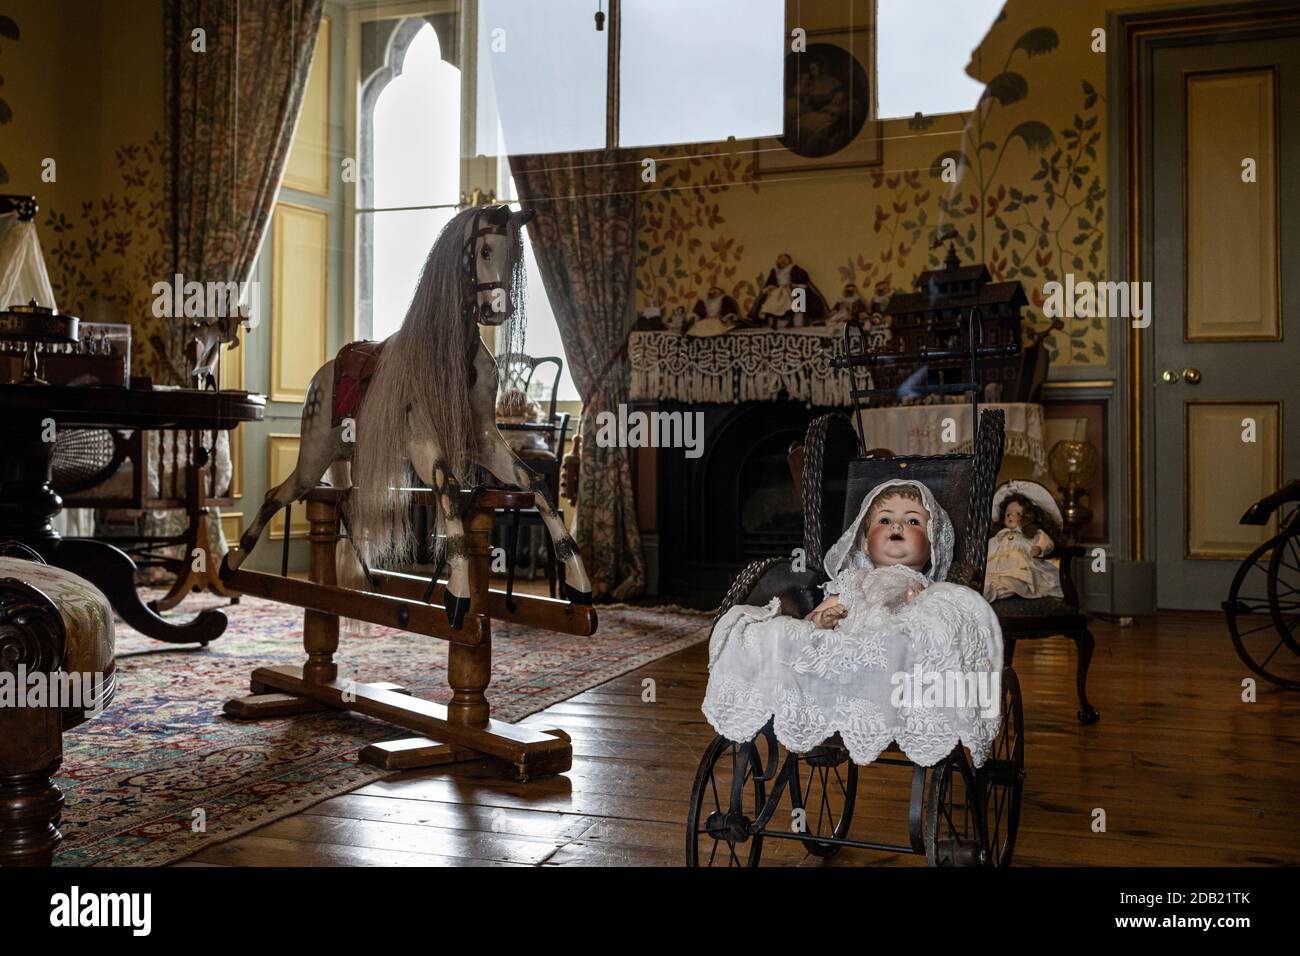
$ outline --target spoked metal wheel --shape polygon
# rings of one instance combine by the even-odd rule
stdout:
[[[959,744],[951,754],[931,769],[927,789],[923,835],[927,862],[931,866],[984,866],[990,864],[982,793],[965,752]]]
[[[745,744],[738,744],[719,735],[708,746],[697,771],[692,791],[687,823],[686,856],[688,866],[714,866],[757,867],[761,856],[763,836],[752,833],[754,824],[764,807],[766,798],[763,772],[758,752],[758,740]]]
[[[809,853],[827,859],[839,851],[839,846],[822,842],[825,838],[846,839],[850,829],[856,796],[858,769],[836,737],[835,742],[815,748],[800,757],[799,762],[802,778],[798,769],[791,783],[791,794],[795,813],[802,813],[800,821],[808,837],[801,841]]]
[[[1300,655],[1300,641],[1296,631],[1300,623],[1300,528],[1296,528],[1296,533],[1290,533],[1275,545],[1269,564],[1267,588],[1271,615],[1278,634],[1294,653]],[[1291,515],[1294,522],[1296,512]]]
[[[1017,834],[1024,779],[1024,749],[1023,708],[1020,688],[1014,670],[1008,667],[1003,670],[1001,696],[1003,723],[986,763],[975,773],[984,797],[985,823],[989,861],[996,867],[1010,866]]]
[[[1300,645],[1296,631],[1300,615],[1300,548],[1296,542],[1299,530],[1292,516],[1285,530],[1256,549],[1239,567],[1223,606],[1233,644],[1240,658],[1252,672],[1277,685],[1291,689],[1300,689]]]

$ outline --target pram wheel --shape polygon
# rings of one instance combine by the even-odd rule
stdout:
[[[791,786],[792,803],[796,813],[802,811],[802,824],[809,837],[801,841],[810,854],[827,859],[839,852],[839,845],[825,843],[811,837],[847,839],[851,823],[856,796],[858,769],[836,737],[836,743],[820,746],[802,755],[799,762],[806,770],[806,781],[801,785],[796,774]]]
[[[1024,763],[1023,712],[1021,693],[1015,671],[1008,667],[1003,670],[1001,691],[1003,723],[986,762],[975,774],[982,787],[985,809],[985,828],[990,863],[1000,867],[1010,866],[1015,844],[1023,789]]]
[[[1248,556],[1238,569],[1223,607],[1233,644],[1240,658],[1252,672],[1279,686],[1290,689],[1300,689],[1300,643],[1296,639],[1300,623],[1300,549],[1297,542],[1298,529],[1292,516],[1288,516],[1279,534],[1268,540]]]
[[[686,854],[688,866],[758,867],[762,849],[762,835],[754,835],[755,823],[766,802],[764,776],[758,752],[758,738],[747,744],[738,744],[718,734],[707,748],[699,766],[693,785],[687,823]]]
[[[923,836],[927,863],[931,866],[985,866],[990,864],[986,834],[982,794],[965,752],[960,745],[931,769],[926,796]]]

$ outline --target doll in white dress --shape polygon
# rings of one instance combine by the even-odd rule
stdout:
[[[702,710],[714,728],[729,740],[749,740],[770,718],[776,738],[791,751],[804,752],[838,732],[855,763],[870,763],[893,741],[913,762],[931,767],[961,741],[970,749],[974,765],[982,765],[1000,722],[1001,630],[992,609],[977,591],[945,580],[953,558],[955,532],[945,511],[923,483],[892,479],[868,492],[853,522],[825,556],[827,599],[804,618],[781,615],[779,597],[764,606],[736,605],[721,616],[710,638],[710,674]],[[908,688],[933,687],[935,679],[973,689],[970,694],[919,696]]]
[[[1018,491],[1011,491],[995,499],[995,525],[989,542],[984,591],[985,598],[990,601],[1011,597],[1036,598],[1063,596],[1057,565],[1047,559],[1054,547],[1053,538],[1061,533],[1052,516],[1029,495]]]

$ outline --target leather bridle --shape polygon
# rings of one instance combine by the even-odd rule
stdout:
[[[482,291],[507,290],[506,284],[499,280],[488,282],[478,282],[477,265],[480,244],[484,236],[507,235],[507,225],[495,225],[489,221],[487,225],[482,225],[483,213],[489,207],[481,207],[475,212],[469,236],[465,239],[463,261],[467,281],[464,315],[467,320],[477,322],[479,314],[478,296]]]

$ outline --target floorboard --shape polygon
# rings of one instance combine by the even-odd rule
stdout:
[[[1249,676],[1232,651],[1221,615],[1161,614],[1128,628],[1097,620],[1089,696],[1102,715],[1100,724],[1082,728],[1075,719],[1073,646],[1063,639],[1020,643],[1015,664],[1025,696],[1027,777],[1015,861],[1022,865],[1234,865],[1300,863],[1299,697],[1260,684],[1256,703],[1242,702],[1242,678]],[[639,669],[532,716],[525,724],[564,728],[574,740],[574,768],[566,775],[520,785],[486,761],[399,775],[335,798],[193,856],[182,865],[521,865],[674,866],[684,863],[685,812],[696,765],[713,732],[698,708],[708,679],[706,646],[699,645]],[[909,773],[902,768],[862,767],[852,836],[905,844]],[[919,865],[917,857],[847,849],[828,861],[811,856],[797,842],[769,840],[764,843],[763,865]],[[654,679],[654,702],[643,700],[645,678]],[[1098,810],[1105,811],[1105,832],[1093,829]]]

